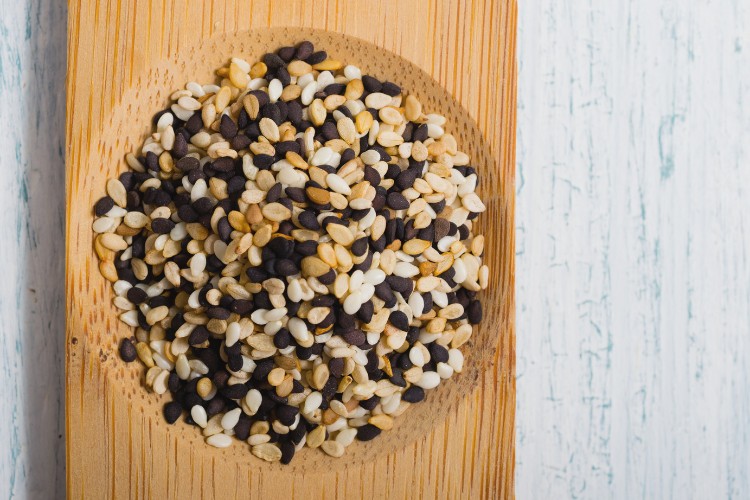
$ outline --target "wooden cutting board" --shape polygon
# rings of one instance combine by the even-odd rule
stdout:
[[[67,367],[66,374],[67,488],[68,498],[348,498],[513,498],[515,378],[514,293],[514,197],[516,82],[515,40],[516,8],[514,0],[376,1],[221,1],[74,0],[69,3],[67,101]],[[461,147],[470,154],[481,175],[481,193],[489,208],[479,224],[487,236],[487,261],[491,268],[490,287],[483,297],[485,318],[467,348],[466,369],[398,419],[394,429],[370,443],[354,443],[338,461],[311,449],[300,452],[291,465],[267,464],[253,457],[242,442],[222,451],[206,445],[195,428],[179,423],[169,427],[160,415],[164,400],[142,388],[143,368],[119,360],[116,343],[131,332],[116,317],[110,285],[99,275],[97,258],[92,250],[92,205],[104,191],[105,180],[125,168],[123,157],[149,133],[150,116],[163,107],[169,94],[190,80],[211,81],[213,71],[234,54],[256,59],[265,51],[309,38],[335,56],[417,92],[427,108],[446,114]]]

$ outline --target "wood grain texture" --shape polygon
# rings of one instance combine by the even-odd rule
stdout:
[[[518,494],[519,498],[720,499],[750,498],[750,240],[749,91],[750,5],[743,1],[683,2],[647,0],[612,2],[548,0],[524,3],[519,23],[518,251]]]
[[[76,2],[70,3],[67,144],[67,285],[68,294],[67,379],[68,495],[72,498],[167,498],[176,497],[259,498],[269,497],[380,498],[504,498],[513,497],[515,384],[514,269],[515,7],[511,0],[501,3],[477,0],[473,2],[217,2]],[[343,461],[303,452],[290,467],[260,463],[240,442],[227,451],[205,445],[195,430],[183,425],[167,427],[159,414],[163,400],[145,393],[139,380],[141,369],[116,360],[115,344],[128,331],[115,318],[109,287],[99,275],[91,246],[91,205],[103,190],[105,178],[124,168],[123,156],[148,133],[146,118],[164,106],[167,95],[193,77],[204,81],[219,64],[237,52],[257,57],[263,50],[309,37],[321,42],[331,53],[415,89],[431,107],[445,113],[455,125],[457,137],[484,169],[489,212],[483,225],[492,244],[487,255],[492,264],[492,289],[485,297],[487,319],[478,332],[467,365],[475,363],[452,384],[438,390],[422,405],[413,406],[392,432],[369,445],[356,445]],[[301,28],[325,29],[374,43],[363,42]],[[420,73],[419,67],[435,78],[448,92]],[[295,26],[299,29],[261,31],[274,26]],[[364,5],[381,16],[365,15]],[[450,94],[466,109],[454,106]]]

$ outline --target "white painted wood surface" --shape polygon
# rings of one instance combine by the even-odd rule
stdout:
[[[544,0],[521,3],[519,23],[518,246],[518,375],[517,498],[750,498],[750,251],[750,142],[750,4],[741,0],[721,0],[687,3],[664,0]],[[63,301],[65,2],[0,0],[0,115],[6,131],[0,137],[0,228],[5,236],[0,251],[5,283],[0,289],[0,498],[60,498],[64,492],[63,394]]]
[[[64,427],[64,250],[64,178],[66,6],[64,0],[0,0],[0,114],[3,131],[0,137],[0,230],[2,236],[0,247],[0,454],[0,498],[49,499],[64,497],[65,472]]]
[[[521,3],[519,13],[519,108],[517,204],[517,329],[518,335],[517,498],[717,499],[750,497],[750,163],[750,3],[741,0],[687,1],[659,0],[545,0]]]

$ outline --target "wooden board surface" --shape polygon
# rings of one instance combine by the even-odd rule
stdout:
[[[484,0],[472,2],[211,2],[74,2],[69,5],[67,128],[67,372],[67,492],[70,498],[213,498],[346,498],[502,498],[513,497],[515,381],[513,220],[515,113],[515,3]],[[491,312],[478,339],[487,340],[476,347],[476,353],[495,353],[469,383],[459,382],[422,405],[416,405],[399,421],[392,437],[381,440],[391,448],[370,459],[364,451],[334,463],[321,457],[319,467],[308,464],[284,469],[259,463],[237,444],[231,452],[207,448],[187,426],[166,427],[160,416],[158,400],[144,397],[137,368],[125,369],[113,349],[123,332],[109,303],[112,295],[98,273],[91,246],[90,207],[106,177],[123,168],[122,156],[146,133],[145,116],[156,111],[160,93],[153,86],[165,86],[164,93],[185,83],[174,78],[201,49],[219,62],[234,54],[211,54],[207,47],[223,47],[249,36],[246,30],[278,26],[327,29],[362,39],[403,57],[434,77],[463,106],[479,127],[489,152],[487,188],[494,196],[490,214],[493,267],[492,291],[484,301]],[[140,121],[139,130],[122,130],[126,120]],[[292,29],[274,35],[280,40],[295,36]],[[411,428],[419,430],[412,439],[398,433]],[[216,64],[200,70],[205,77]]]

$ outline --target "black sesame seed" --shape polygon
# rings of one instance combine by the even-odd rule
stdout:
[[[230,315],[230,311],[222,307],[209,307],[206,312],[206,315],[210,318],[224,320],[228,319]]]
[[[164,218],[157,218],[152,220],[151,225],[153,231],[158,234],[165,234],[170,232],[174,227],[175,223],[168,219]]]
[[[385,281],[375,286],[375,295],[379,298],[385,302],[385,307],[390,308],[395,307],[397,300],[390,287],[387,281]]]
[[[358,428],[356,436],[359,441],[369,441],[375,438],[381,433],[381,429],[371,424],[366,424]]]
[[[336,272],[332,269],[330,269],[330,270],[321,276],[318,277],[318,279],[321,283],[325,285],[329,285],[333,284],[336,278]]]
[[[280,422],[284,425],[288,426],[292,425],[296,417],[299,413],[299,409],[293,406],[285,405],[280,405],[276,407],[276,416]]]
[[[293,58],[296,52],[295,48],[290,46],[286,46],[279,49],[277,51],[278,56],[286,63],[290,62]]]
[[[289,464],[293,458],[295,453],[295,446],[293,443],[286,441],[282,441],[279,446],[281,450],[281,457],[280,462],[283,464]]]
[[[234,159],[227,157],[220,157],[213,161],[210,165],[212,169],[218,172],[224,173],[233,172],[234,170]]]
[[[173,401],[165,404],[163,411],[164,416],[167,423],[172,424],[181,416],[183,410],[181,405],[177,401]]]
[[[96,202],[94,211],[96,216],[102,216],[109,212],[114,206],[114,202],[112,198],[108,196],[104,196]]]
[[[210,333],[206,327],[202,325],[199,325],[194,328],[189,336],[188,341],[189,345],[194,346],[200,345],[207,341],[210,335]]]
[[[220,370],[216,372],[211,378],[214,385],[219,389],[220,389],[226,385],[230,376],[229,373],[224,370]]]
[[[409,319],[403,311],[396,310],[392,312],[388,319],[393,326],[404,332],[409,329]]]
[[[294,58],[301,60],[305,60],[311,56],[314,51],[314,47],[312,43],[308,41],[302,41],[297,47],[294,56]]]
[[[373,77],[368,75],[363,75],[361,79],[365,90],[369,93],[373,93],[380,92],[383,85],[380,81]]]
[[[299,269],[292,260],[288,259],[277,259],[274,265],[274,269],[276,273],[280,276],[288,277],[299,273]]]
[[[289,436],[290,442],[296,445],[300,443],[307,432],[306,425],[303,423],[304,419],[301,419],[297,427],[289,432]]]
[[[135,347],[130,339],[125,338],[120,342],[119,353],[122,360],[128,363],[133,361],[137,358],[137,353]]]
[[[284,66],[285,63],[283,59],[276,54],[272,53],[267,53],[261,58],[265,65],[270,69],[276,69],[280,67]]]
[[[437,363],[442,362],[444,363],[448,361],[448,350],[443,346],[434,342],[429,345],[428,349],[431,356],[431,360]]]
[[[359,319],[364,323],[368,323],[371,321],[374,314],[374,306],[372,301],[368,300],[362,304],[356,314]]]
[[[419,337],[419,328],[417,327],[410,327],[407,332],[407,335],[406,340],[407,344],[411,345],[415,343]],[[429,309],[425,309],[426,312]],[[428,295],[432,295],[430,294],[428,293]]]
[[[387,199],[387,205],[391,208],[395,210],[401,210],[408,209],[410,205],[409,201],[400,193],[394,192],[389,192]]]
[[[343,339],[348,343],[355,346],[362,346],[366,341],[366,335],[362,330],[356,329],[347,332],[342,335]]]
[[[363,237],[358,239],[352,244],[351,249],[354,255],[359,257],[365,254],[367,250],[368,246],[367,237]]]
[[[236,136],[230,140],[230,144],[231,148],[237,151],[244,150],[242,149],[247,149],[252,142],[250,138],[243,133],[235,135]]]
[[[373,396],[367,400],[363,400],[359,403],[361,407],[367,410],[373,410],[379,403],[381,398],[378,396]]]
[[[472,324],[478,324],[481,322],[483,314],[481,301],[477,300],[473,300],[469,305],[467,312],[468,321]]]
[[[158,157],[154,152],[149,151],[146,155],[145,162],[147,169],[153,171],[159,171],[160,169],[158,162]]]
[[[181,158],[185,156],[188,152],[188,147],[187,140],[184,133],[177,133],[174,142],[172,150],[172,156],[177,158]]]
[[[328,364],[330,372],[334,377],[339,378],[343,376],[344,362],[343,358],[332,358]]]
[[[227,217],[222,217],[217,224],[217,230],[219,237],[222,241],[229,242],[231,235],[233,229],[230,224]]]
[[[243,441],[247,439],[250,434],[250,430],[252,423],[252,419],[247,416],[246,414],[242,413],[239,418],[237,423],[233,429],[235,434],[235,437]]]
[[[126,293],[127,299],[134,304],[138,305],[146,301],[148,298],[146,291],[139,287],[135,286],[129,289]]]
[[[380,92],[390,96],[398,96],[401,92],[401,88],[393,82],[387,81],[382,84]]]
[[[263,154],[258,154],[253,157],[253,164],[261,170],[265,170],[269,169],[274,162],[274,157],[269,155]]]
[[[246,385],[242,384],[234,384],[232,385],[227,385],[221,388],[221,394],[227,398],[236,400],[244,398],[247,393],[249,389]]]
[[[424,399],[425,395],[424,389],[420,387],[412,385],[402,393],[402,400],[411,403],[416,403],[420,402]]]
[[[415,142],[424,142],[428,137],[428,130],[426,124],[420,124],[414,131],[412,135],[412,140]]]
[[[325,51],[316,51],[309,56],[304,60],[309,64],[314,65],[322,62],[326,60],[328,56]]]

